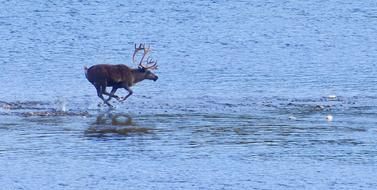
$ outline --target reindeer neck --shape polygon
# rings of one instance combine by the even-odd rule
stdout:
[[[139,71],[137,70],[139,69],[132,69],[133,77],[134,78],[133,82],[134,84],[139,82],[145,79],[145,77],[144,73],[143,73]]]

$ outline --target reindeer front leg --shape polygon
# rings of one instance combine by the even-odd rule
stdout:
[[[125,101],[127,98],[133,94],[133,92],[130,87],[123,87],[130,93],[128,95],[124,97],[121,101]]]
[[[105,92],[104,94],[109,96],[110,97],[106,100],[107,102],[111,100],[112,96],[113,97],[119,101],[121,99],[116,95],[115,94],[116,90],[117,92],[118,87],[117,86],[113,86],[113,87],[110,93]]]

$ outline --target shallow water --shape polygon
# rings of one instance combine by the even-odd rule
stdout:
[[[0,51],[0,81],[3,81],[0,90],[0,184],[3,189],[372,189],[377,186],[377,153],[376,148],[377,100],[376,73],[377,5],[375,1],[354,2],[350,1],[240,1],[236,2],[216,1],[158,1],[126,3],[122,1],[63,1],[58,2],[30,1],[26,2],[4,1],[0,3]],[[149,42],[154,49],[152,55],[159,61],[158,82],[144,81],[133,88],[134,94],[124,103],[112,102],[116,109],[110,110],[100,104],[93,86],[85,79],[83,67],[101,63],[129,64],[134,42]],[[116,94],[124,96],[127,91],[119,90]],[[333,116],[333,121],[325,120],[328,115]]]

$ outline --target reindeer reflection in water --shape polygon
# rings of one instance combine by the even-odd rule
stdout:
[[[133,121],[131,117],[127,115],[121,114],[101,114],[96,117],[96,121],[94,123],[90,124],[90,126],[85,132],[86,135],[91,136],[95,136],[100,137],[110,135],[119,135],[142,134],[146,134],[151,132],[151,129],[149,128],[137,126]]]
[[[111,98],[115,98],[119,101],[123,101],[133,94],[131,87],[137,83],[146,79],[156,81],[159,77],[150,71],[157,69],[157,61],[154,61],[148,57],[146,60],[146,64],[142,64],[146,56],[151,50],[150,46],[146,47],[143,43],[138,46],[135,43],[135,49],[132,58],[133,63],[137,64],[135,58],[139,51],[143,51],[143,54],[136,69],[129,68],[129,67],[123,64],[114,65],[106,64],[102,64],[91,66],[90,68],[84,67],[85,75],[89,82],[93,84],[96,89],[98,97],[102,99],[109,107],[113,107],[109,102]],[[119,88],[123,88],[128,91],[128,95],[123,98],[118,97],[115,93]],[[113,88],[109,94],[106,90],[108,86]],[[110,96],[107,100],[102,96],[104,95]]]

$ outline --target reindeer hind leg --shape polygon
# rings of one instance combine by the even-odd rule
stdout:
[[[106,92],[106,85],[95,85],[97,92],[98,97],[102,99],[104,102],[106,104],[110,107],[112,107],[112,105],[106,101],[104,97],[103,96],[104,92]]]

